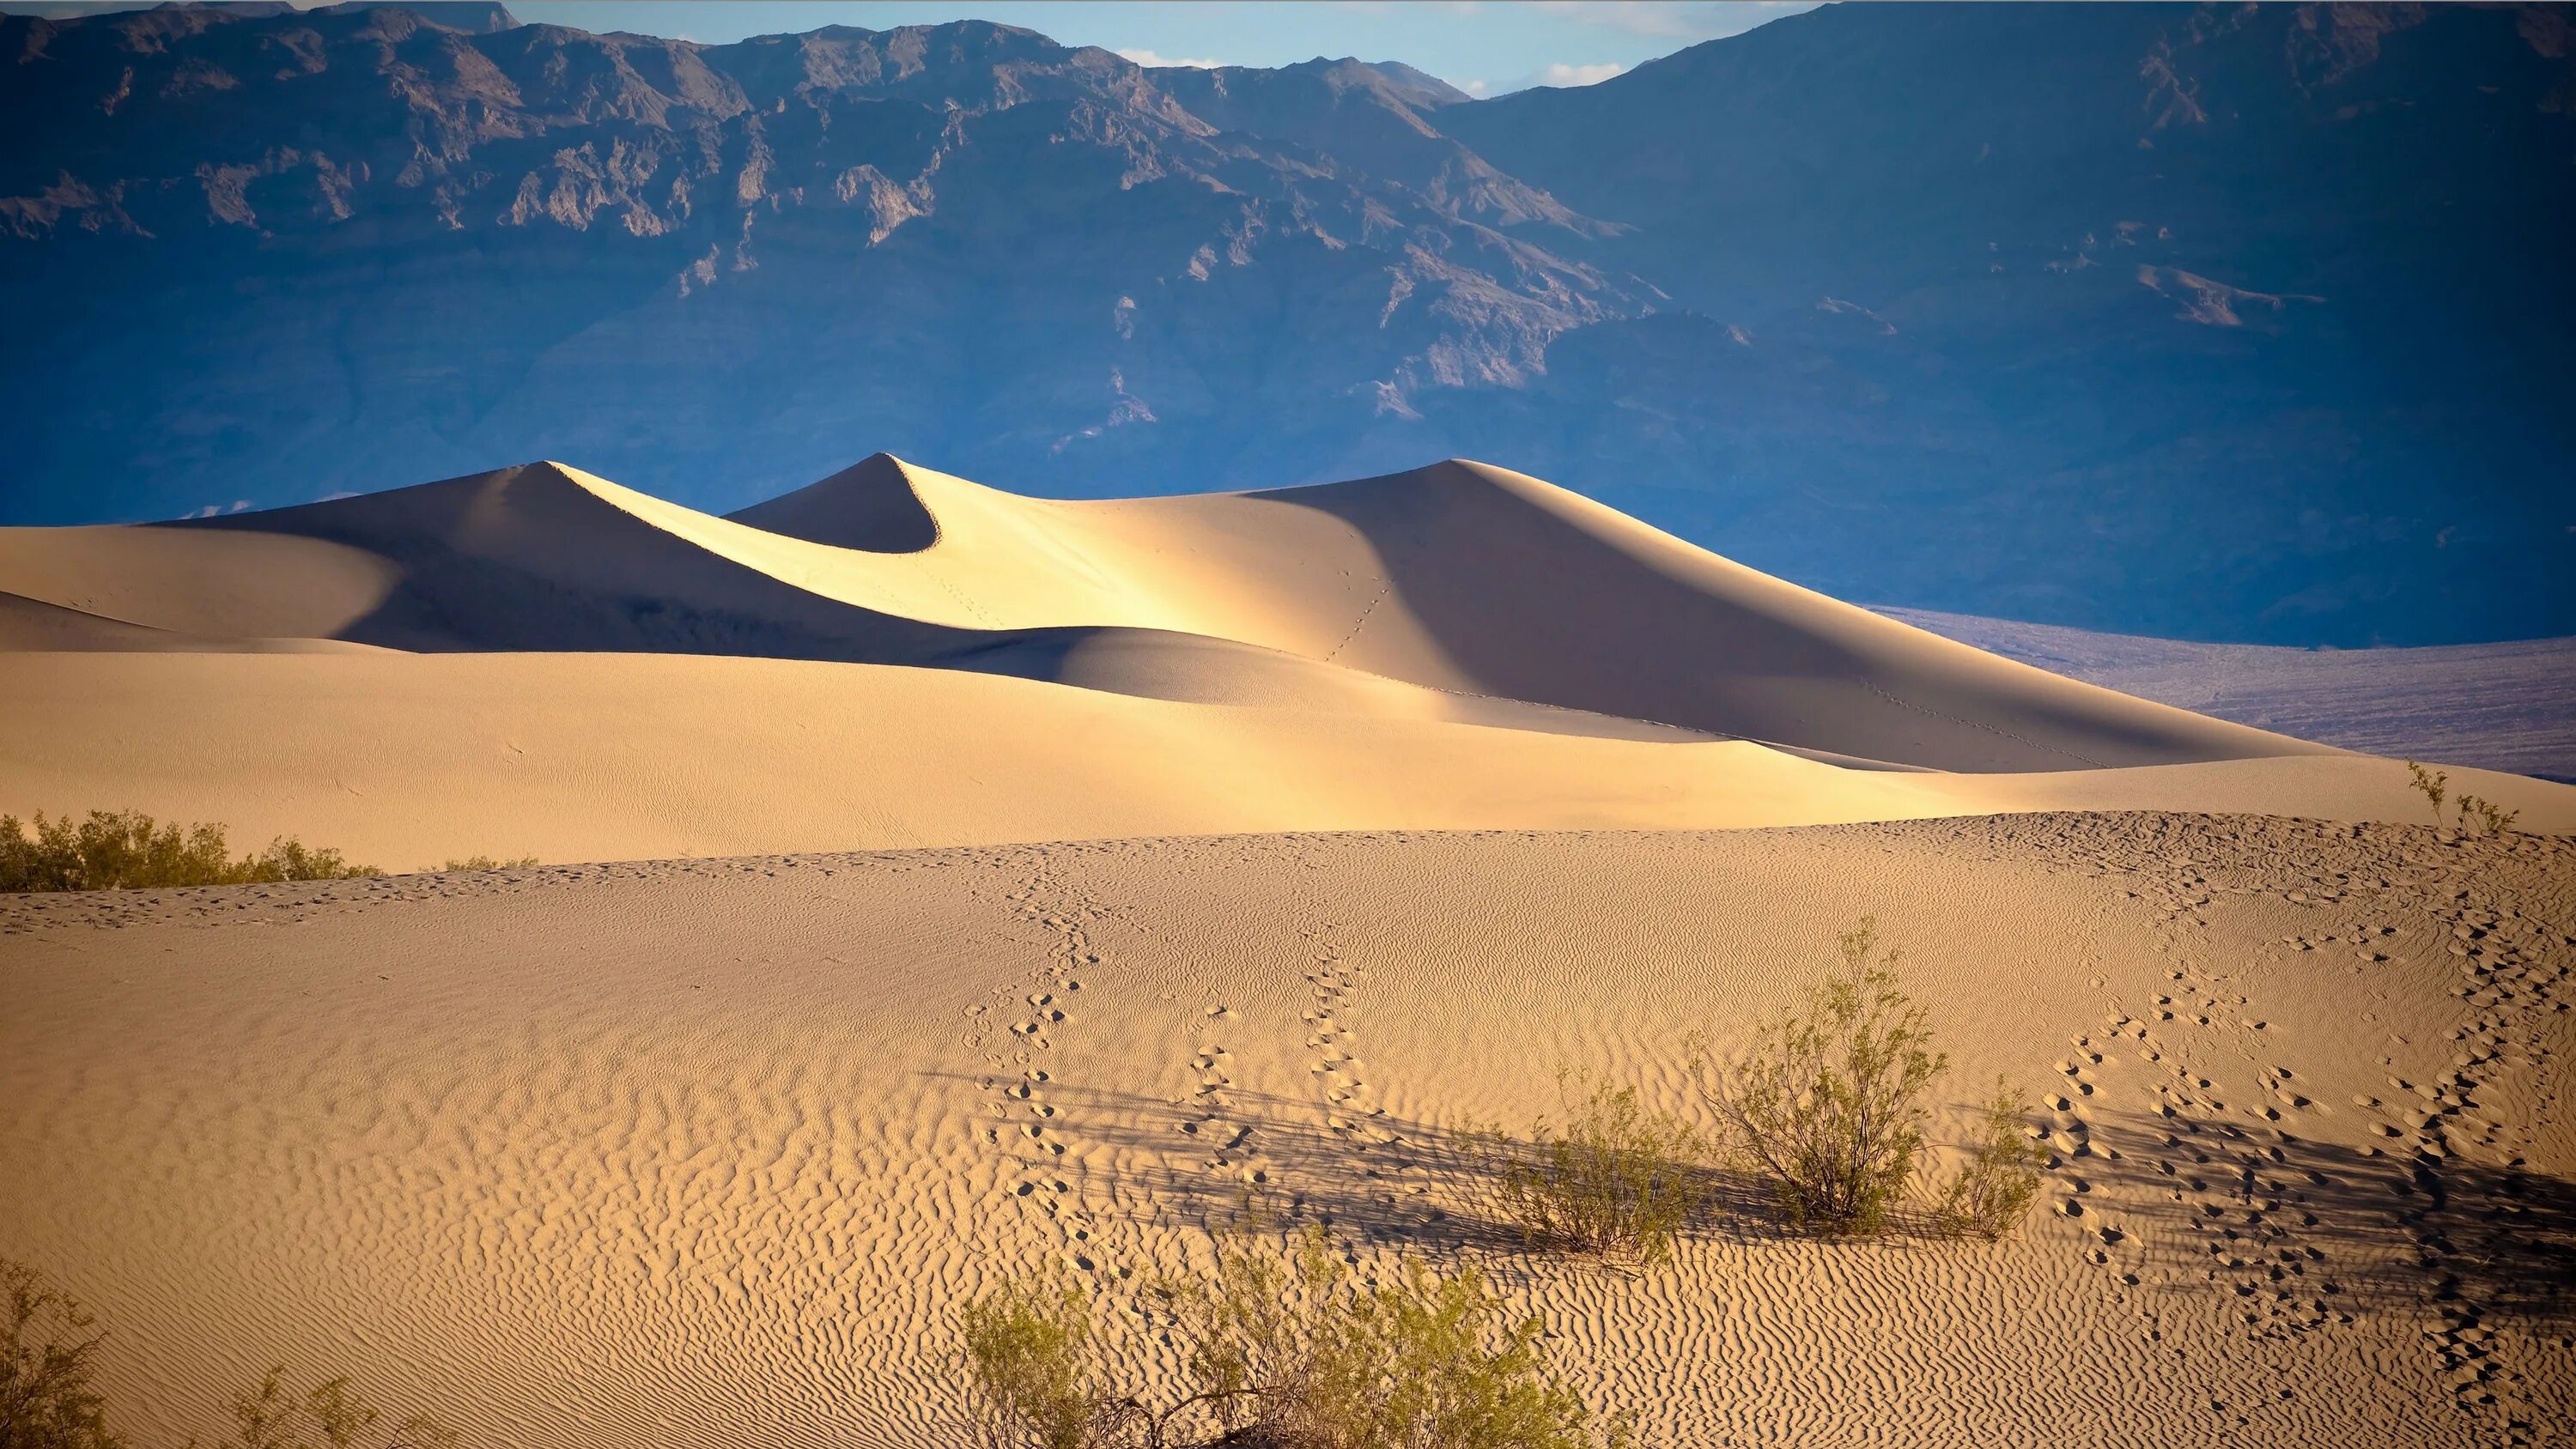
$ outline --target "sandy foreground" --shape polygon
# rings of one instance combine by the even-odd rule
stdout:
[[[1400,1253],[1481,1264],[1550,1322],[1569,1374],[1658,1445],[2503,1444],[2576,1438],[2576,1129],[2566,1106],[2576,921],[2576,788],[2454,766],[2449,785],[2521,813],[2505,837],[2438,831],[2402,766],[2052,676],[1762,576],[1533,479],[1468,462],[1318,489],[1080,505],[1023,499],[883,457],[725,520],[550,463],[242,518],[129,528],[0,531],[0,812],[122,807],[230,824],[238,845],[286,834],[400,871],[479,854],[548,861],[524,870],[219,890],[0,898],[0,1253],[45,1268],[115,1326],[108,1387],[140,1441],[180,1443],[271,1362],[355,1375],[391,1409],[436,1409],[480,1445],[944,1445],[962,1442],[957,1307],[1008,1272],[1056,1260],[1098,1285],[1137,1384],[1169,1387],[1177,1366],[1143,1317],[1154,1275],[1206,1261],[1247,1190],[1382,1267]],[[1698,1113],[1684,1038],[1737,1052],[1873,914],[1956,1062],[1940,1089],[1945,1142],[1998,1077],[2034,1100],[2052,1152],[2040,1210],[2007,1242],[1822,1244],[1777,1235],[1738,1180],[1670,1267],[1637,1275],[1534,1257],[1496,1238],[1451,1133],[1551,1113],[1560,1066],[1630,1077],[1657,1106]]]
[[[2442,842],[2429,829],[2127,812],[1729,832],[1274,835],[585,867],[312,886],[12,899],[0,911],[12,1010],[0,1019],[0,1214],[17,1253],[54,1266],[119,1326],[111,1378],[147,1433],[207,1429],[206,1406],[273,1359],[348,1367],[401,1403],[441,1405],[483,1442],[541,1445],[958,1443],[955,1305],[1005,1270],[1055,1256],[1089,1267],[1111,1303],[1134,1308],[1144,1276],[1203,1256],[1249,1173],[1362,1249],[1480,1260],[1545,1313],[1593,1402],[1641,1408],[1650,1443],[2489,1444],[2576,1434],[2568,987],[2576,882],[2566,841]],[[1587,1270],[1490,1248],[1462,1204],[1444,1128],[1547,1111],[1562,1062],[1634,1074],[1667,1107],[1695,1102],[1676,1065],[1691,1027],[1730,1041],[1790,996],[1859,915],[1875,913],[1955,1058],[1945,1104],[2002,1077],[2045,1101],[2055,1155],[2039,1213],[2007,1243],[1824,1246],[1719,1223],[1646,1276]],[[1140,1374],[1171,1368],[1130,1334]]]

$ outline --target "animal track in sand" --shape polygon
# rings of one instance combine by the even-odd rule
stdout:
[[[1250,1184],[1268,1181],[1267,1167],[1253,1163],[1250,1147],[1257,1133],[1253,1123],[1228,1120],[1234,1105],[1229,1089],[1233,1084],[1230,1053],[1224,1046],[1210,1042],[1199,1047],[1190,1058],[1191,1069],[1198,1074],[1198,1083],[1192,1095],[1174,1104],[1184,1115],[1175,1130],[1197,1142],[1207,1154],[1198,1164],[1207,1173],[1234,1173]]]
[[[1334,1133],[1365,1147],[1389,1144],[1396,1139],[1373,1120],[1385,1116],[1363,1074],[1365,1064],[1350,1050],[1354,1030],[1348,1023],[1351,1001],[1364,972],[1343,962],[1329,941],[1330,923],[1307,931],[1308,942],[1316,945],[1315,968],[1306,974],[1314,1005],[1301,1016],[1310,1029],[1307,1039],[1309,1074],[1317,1079],[1325,1105],[1327,1126]]]
[[[2182,962],[2147,1014],[2250,1066],[2262,1095],[2250,1127],[2229,1120],[2212,1072],[2192,1070],[2192,1055],[2133,1022],[2115,1018],[2111,1034],[2135,1041],[2137,1060],[2159,1069],[2152,1110],[2168,1129],[2146,1182],[2161,1184],[2198,1242],[2208,1282],[2228,1287],[2247,1331],[2258,1338],[2323,1331],[2353,1321],[2347,1286],[2326,1275],[2337,1235],[2381,1243],[2393,1224],[2416,1256],[2408,1266],[2424,1285],[2410,1308],[2435,1324],[2424,1335],[2458,1411],[2474,1417],[2482,1442],[2532,1443],[2536,1418],[2525,1378],[2473,1283],[2511,1288],[2477,1266],[2518,1255],[2513,1179],[2558,1091],[2542,1036],[2576,960],[2567,926],[2495,907],[2456,841],[2432,841],[2419,832],[2281,821],[2204,841],[2246,861],[2214,869],[2188,860],[2162,861],[2168,878],[2131,892],[2162,907],[2166,952]],[[2451,963],[2461,1015],[2448,1036],[2458,1046],[2445,1071],[2426,1083],[2391,1074],[2386,1095],[2350,1094],[2382,1147],[2361,1150],[2398,1170],[2387,1180],[2399,1200],[2392,1220],[2362,1213],[2334,1175],[2291,1164],[2301,1140],[2283,1128],[2299,1115],[2331,1116],[2297,1063],[2251,1046],[2271,1025],[2245,991],[2189,962],[2194,925],[2204,925],[2215,876],[2240,873],[2214,890],[2268,896],[2299,908],[2350,911],[2343,921],[2279,938],[2292,954],[2347,951],[2345,972],[2367,980],[2417,943]],[[2279,868],[2298,864],[2306,838],[2368,838],[2387,860],[2380,871],[2317,873],[2305,888],[2278,889]],[[2471,1218],[2450,1192],[2450,1175],[2473,1163],[2504,1160],[2506,1205]],[[2087,1249],[2087,1261],[2108,1269],[2117,1253],[2109,1243]],[[2318,1207],[2313,1191],[2340,1188],[2334,1209]],[[2566,903],[2563,892],[2523,896]]]
[[[1056,1226],[1063,1261],[1078,1272],[1091,1272],[1099,1266],[1094,1239],[1097,1217],[1075,1187],[1080,1175],[1067,1164],[1075,1140],[1056,1103],[1047,1099],[1052,1074],[1034,1064],[1039,1055],[1055,1050],[1054,1033],[1074,1024],[1070,1003],[1084,988],[1080,973],[1102,964],[1089,934],[1089,923],[1105,912],[1070,888],[1052,868],[1047,850],[1038,848],[1031,871],[1005,897],[1020,920],[1049,934],[1044,959],[1028,973],[1026,986],[995,988],[995,996],[1017,995],[1018,1019],[1008,1027],[1022,1044],[1006,1063],[1021,1070],[987,1079],[998,1098],[995,1114],[1012,1120],[1016,1129],[1008,1135],[987,1134],[1012,1152],[1017,1178],[1007,1189],[1009,1198],[1036,1206]]]

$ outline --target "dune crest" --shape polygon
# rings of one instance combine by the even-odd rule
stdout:
[[[1983,654],[1760,574],[1539,480],[1464,459],[1352,483],[1249,493],[1079,503],[1023,498],[878,454],[815,485],[718,519],[551,462],[303,507],[138,529],[12,531],[0,537],[0,588],[75,610],[104,590],[118,620],[196,637],[319,637],[412,650],[693,653],[982,668],[1113,690],[1146,676],[1156,697],[1276,703],[1304,697],[1330,712],[1406,698],[1340,670],[1465,697],[1511,701],[1868,761],[1970,771],[2047,770],[2300,754],[2318,747],[2137,701]],[[1109,644],[1065,631],[1144,631]],[[83,534],[69,564],[55,533]]]
[[[842,548],[879,553],[918,553],[940,541],[941,521],[924,498],[918,470],[889,453],[879,452],[844,470],[808,486],[725,515],[728,520],[768,532]],[[947,475],[930,475],[948,482]]]

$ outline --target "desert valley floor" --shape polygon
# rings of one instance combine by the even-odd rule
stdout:
[[[1596,1406],[1635,1408],[1650,1445],[2547,1444],[2576,1435],[2576,1122],[2568,1100],[2576,896],[2576,788],[2455,766],[2449,783],[2521,814],[2503,836],[2436,827],[2402,766],[2076,684],[1763,577],[1529,478],[1463,462],[1329,488],[1083,505],[1026,500],[883,458],[725,520],[553,465],[184,526],[0,531],[0,808],[126,808],[328,844],[409,875],[330,883],[0,898],[0,1254],[43,1266],[115,1325],[107,1379],[138,1443],[211,1433],[225,1398],[274,1361],[352,1372],[392,1408],[439,1407],[478,1445],[943,1445],[963,1442],[956,1307],[1013,1268],[1055,1260],[1096,1285],[1143,1380],[1174,1371],[1147,1317],[1155,1274],[1199,1260],[1249,1201],[1330,1229],[1357,1258],[1479,1262],[1547,1319],[1566,1368]],[[1550,1112],[1560,1065],[1631,1076],[1657,1107],[1700,1110],[1682,1065],[1694,1031],[1723,1055],[1802,990],[1861,918],[1874,917],[1954,1062],[1940,1101],[1946,1143],[1996,1076],[2030,1096],[2050,1153],[2039,1209],[2007,1240],[1815,1243],[1724,1213],[1657,1270],[1611,1271],[1525,1253],[1479,1218],[1457,1130]],[[443,858],[534,855],[537,867],[439,874]]]

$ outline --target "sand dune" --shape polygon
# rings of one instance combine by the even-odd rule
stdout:
[[[323,841],[397,869],[489,851],[576,860],[1272,830],[1737,827],[2069,808],[2255,810],[2341,820],[2426,818],[2396,767],[2120,695],[1998,658],[1757,574],[1534,479],[1463,461],[1357,483],[1271,492],[1079,503],[1021,498],[880,455],[815,485],[719,520],[551,463],[261,514],[129,528],[0,531],[0,642],[15,650],[0,719],[12,740],[2,805],[20,813],[124,805]],[[2576,828],[2576,789],[2463,771],[2457,785],[2521,810],[2525,829]]]
[[[109,1382],[134,1429],[174,1443],[272,1360],[348,1368],[396,1407],[441,1406],[479,1443],[577,1449],[720,1444],[922,1446],[962,1443],[953,1312],[1005,1270],[1058,1257],[1095,1284],[1141,1383],[1169,1383],[1175,1363],[1128,1326],[1152,1275],[1199,1259],[1249,1174],[1371,1261],[1393,1249],[1483,1263],[1550,1321],[1569,1369],[1594,1403],[1636,1407],[1648,1445],[2495,1445],[2576,1435],[2564,1257],[2576,1237],[2576,1132],[2562,1094],[2576,873],[2565,842],[2440,842],[2429,829],[2141,814],[2059,815],[1710,834],[1277,835],[535,870],[478,876],[0,900],[0,1216],[12,1252],[49,1264],[114,1323]],[[1733,1050],[1862,913],[1876,913],[1958,1064],[1943,1091],[1945,1141],[1997,1073],[2033,1097],[2054,1151],[2040,1211],[2007,1243],[1824,1245],[1745,1227],[1710,1229],[1663,1271],[1610,1274],[1476,1245],[1446,1129],[1547,1111],[1560,1062],[1634,1073],[1656,1104],[1692,1108],[1675,1066],[1695,1026]]]
[[[2317,748],[2094,689],[1972,650],[1754,573],[1537,480],[1466,461],[1326,488],[1085,504],[1019,498],[883,457],[727,520],[700,515],[553,463],[267,513],[132,529],[19,530],[0,535],[0,589],[114,620],[193,636],[322,637],[417,651],[617,651],[980,667],[1168,698],[1442,713],[1382,680],[1901,764],[1975,771],[2056,769],[2298,754]],[[1063,631],[1152,631],[1090,647]]]

